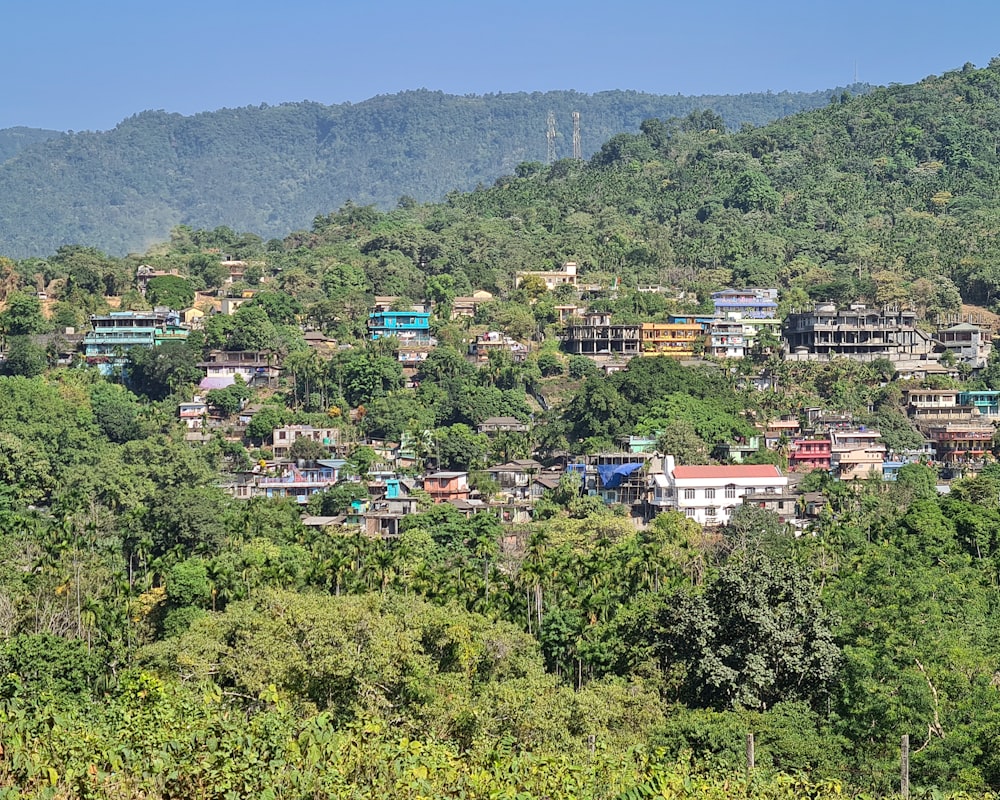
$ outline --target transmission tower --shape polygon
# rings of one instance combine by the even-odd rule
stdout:
[[[580,129],[580,112],[574,111],[572,113],[573,125],[573,158],[577,160],[582,160],[582,153]]]
[[[547,121],[547,132],[546,136],[547,142],[547,163],[551,165],[556,159],[555,143],[556,135],[555,115],[553,111],[549,111]]]

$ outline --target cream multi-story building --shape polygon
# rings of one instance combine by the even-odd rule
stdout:
[[[576,288],[578,284],[577,273],[578,266],[576,262],[569,261],[564,263],[560,270],[540,271],[518,271],[515,276],[515,286],[519,287],[524,279],[531,276],[539,277],[550,292],[559,285],[568,284]]]

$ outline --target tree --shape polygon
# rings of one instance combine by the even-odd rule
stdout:
[[[319,459],[328,458],[330,455],[330,451],[324,444],[309,437],[299,436],[293,441],[289,451],[289,457],[294,460],[314,461]]]
[[[729,204],[745,212],[756,211],[764,211],[773,212],[777,210],[781,200],[780,196],[763,173],[752,171],[745,171],[737,179],[729,200]]]
[[[700,438],[689,420],[677,419],[668,424],[657,439],[657,450],[663,453],[673,455],[678,465],[694,465],[707,463],[709,456],[709,448],[703,439]]]
[[[245,306],[262,308],[268,319],[275,325],[288,325],[296,323],[298,315],[302,313],[302,306],[296,298],[284,291],[267,290],[258,292]]]
[[[681,664],[684,669],[682,700],[701,707],[767,709],[784,700],[803,700],[815,704],[828,695],[842,660],[831,629],[832,619],[821,603],[816,588],[805,571],[792,563],[772,559],[764,553],[756,552],[730,560],[702,595],[691,592],[674,600],[663,611],[664,636],[660,650],[665,670]]]
[[[173,275],[162,275],[151,278],[148,282],[146,292],[146,297],[153,306],[165,306],[172,309],[182,309],[190,307],[194,299],[194,291],[187,279]]]
[[[140,437],[143,431],[140,422],[140,408],[134,396],[122,387],[111,384],[103,383],[95,386],[91,394],[91,401],[95,417],[102,431],[112,442],[123,443]]]
[[[0,316],[0,326],[6,336],[25,336],[46,330],[48,326],[41,312],[41,304],[36,295],[23,292],[16,292],[7,299],[7,308]]]
[[[489,447],[488,438],[484,435],[474,433],[469,426],[461,423],[438,429],[434,434],[434,451],[439,469],[452,470],[470,470],[482,466]]]
[[[402,366],[396,359],[386,355],[378,355],[374,353],[361,353],[350,360],[344,370],[344,394],[349,403],[355,407],[369,404],[376,398],[387,396],[392,391],[402,388],[403,382]]]
[[[226,342],[226,350],[240,350],[259,351],[273,348],[277,341],[277,331],[266,310],[261,306],[247,303],[240,306],[232,317]]]
[[[16,375],[26,377],[33,377],[41,374],[46,369],[47,359],[45,348],[40,345],[33,344],[29,337],[20,335],[9,338],[7,357],[3,364],[4,372],[9,375]]]
[[[197,384],[204,375],[199,365],[200,353],[185,341],[169,341],[153,348],[133,347],[128,351],[125,369],[128,385],[135,391],[153,400],[161,400],[185,386]]]
[[[161,491],[153,498],[146,515],[147,524],[152,533],[152,555],[160,556],[173,552],[184,554],[210,554],[216,552],[225,539],[226,528],[223,511],[229,504],[227,496],[217,487],[186,486],[180,488],[170,487]]]
[[[280,426],[282,421],[279,409],[272,405],[266,405],[254,414],[247,425],[246,434],[253,441],[260,443],[270,439],[274,429]]]

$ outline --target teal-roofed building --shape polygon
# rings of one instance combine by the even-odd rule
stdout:
[[[958,397],[958,406],[970,406],[982,416],[995,417],[1000,416],[1000,390],[971,390],[959,392]]]
[[[153,311],[114,311],[106,315],[92,315],[90,319],[92,328],[84,337],[84,350],[87,363],[98,367],[102,374],[111,374],[116,367],[122,367],[126,362],[128,351],[133,347],[152,348],[170,341],[184,341],[190,332],[180,325],[179,313],[168,309],[157,309]]]
[[[430,312],[408,310],[402,311],[380,310],[376,309],[370,313],[367,325],[370,338],[374,340],[394,336],[404,340],[430,340]]]

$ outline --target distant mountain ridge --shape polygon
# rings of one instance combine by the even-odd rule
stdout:
[[[338,208],[346,201],[389,208],[405,195],[420,201],[439,200],[452,190],[467,190],[513,172],[518,163],[548,159],[547,118],[551,111],[556,119],[555,156],[562,159],[572,155],[572,112],[581,112],[581,153],[586,159],[617,133],[636,132],[643,119],[678,117],[710,108],[731,128],[761,124],[804,110],[821,107],[848,90],[842,87],[810,93],[767,93],[696,97],[651,95],[630,91],[611,91],[590,95],[569,91],[459,96],[424,90],[379,96],[361,103],[330,106],[309,102],[221,110],[189,116],[149,110],[126,119],[111,131],[58,134],[22,129],[0,130],[0,154],[14,152],[0,163],[0,254],[16,258],[51,255],[62,244],[84,244],[118,255],[140,250],[165,239],[177,224],[211,228],[224,225],[270,238],[308,227],[315,216]],[[867,93],[868,85],[856,85],[850,92]]]
[[[14,157],[25,148],[37,143],[63,136],[63,132],[52,130],[41,129],[19,126],[0,130],[0,164]]]

